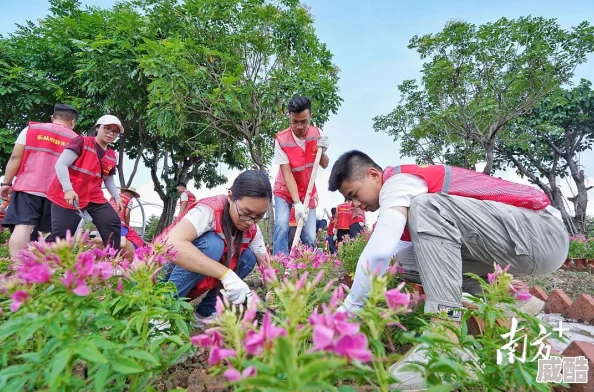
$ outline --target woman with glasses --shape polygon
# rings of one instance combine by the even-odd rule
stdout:
[[[120,220],[118,214],[105,198],[101,187],[104,182],[108,191],[115,199],[118,210],[122,210],[123,206],[114,179],[117,157],[116,153],[107,146],[113,143],[124,129],[119,119],[112,115],[105,115],[97,120],[94,131],[97,135],[84,137],[80,136],[73,139],[65,148],[55,166],[57,176],[52,183],[47,197],[52,203],[51,211],[52,231],[46,241],[53,241],[57,238],[65,238],[67,231],[74,233],[81,219],[88,221],[92,220],[100,234],[105,246],[109,245],[113,248],[120,249]]]
[[[249,170],[240,174],[233,183],[227,194],[205,198],[191,204],[156,240],[172,245],[178,252],[178,256],[174,263],[165,267],[167,280],[173,282],[177,288],[179,297],[196,298],[208,291],[208,293],[196,309],[196,318],[199,323],[214,314],[218,285],[222,284],[221,294],[234,304],[244,304],[251,294],[249,287],[243,280],[252,270],[256,263],[260,264],[265,263],[268,255],[262,234],[257,224],[265,215],[272,197],[271,183],[265,173],[257,170]]]

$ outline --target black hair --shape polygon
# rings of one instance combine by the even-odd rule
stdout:
[[[187,187],[185,182],[181,181],[179,181],[176,186],[183,186],[185,188]]]
[[[263,172],[259,170],[248,170],[241,173],[234,181],[230,189],[232,193],[231,199],[234,201],[240,200],[245,197],[266,198],[269,202],[272,198],[272,188],[267,175]],[[225,266],[229,267],[233,252],[233,224],[229,213],[230,205],[228,201],[224,208],[222,221],[223,233],[227,244],[227,252],[225,256]],[[235,239],[236,255],[240,256],[242,240],[243,240],[243,232],[239,231]],[[236,270],[240,264],[236,263]]]
[[[57,103],[54,107],[53,116],[68,121],[77,120],[79,115],[78,111],[73,107],[68,105]]]
[[[369,167],[373,167],[379,171],[383,171],[369,156],[362,152],[357,150],[352,150],[342,154],[334,164],[332,168],[329,180],[329,191],[333,192],[339,189],[342,185],[344,181],[358,180],[364,177],[366,172]]]
[[[332,207],[334,208],[331,208],[331,214],[333,217],[336,213],[336,209],[337,211],[336,207]]]
[[[300,113],[307,109],[311,113],[311,101],[308,97],[304,96],[296,95],[289,102],[287,108],[289,113]]]

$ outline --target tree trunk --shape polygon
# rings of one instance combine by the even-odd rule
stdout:
[[[176,203],[177,199],[168,197],[167,199],[163,201],[164,207],[158,223],[156,231],[155,236],[159,234],[167,227],[172,223],[176,207]]]
[[[485,159],[486,163],[485,167],[483,171],[484,174],[491,175],[492,173],[493,167],[494,153],[495,145],[495,141],[494,139],[489,141],[487,145],[485,145]]]

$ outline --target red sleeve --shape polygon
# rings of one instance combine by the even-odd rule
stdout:
[[[69,149],[73,151],[79,156],[82,154],[82,150],[84,145],[84,138],[81,136],[77,136],[67,145],[66,145],[65,149]]]

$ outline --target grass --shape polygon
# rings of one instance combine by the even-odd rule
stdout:
[[[588,272],[583,272],[562,270],[558,270],[554,272],[546,275],[519,278],[530,287],[537,285],[542,288],[549,294],[556,289],[561,289],[574,301],[581,293],[594,293],[594,275]]]

